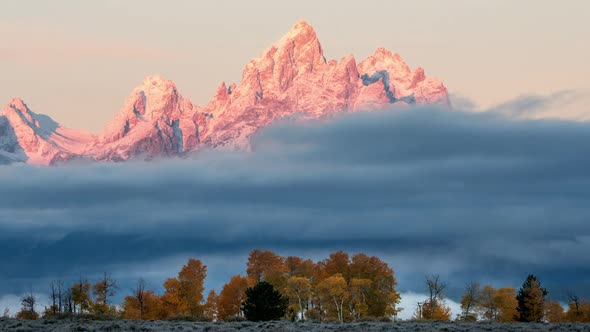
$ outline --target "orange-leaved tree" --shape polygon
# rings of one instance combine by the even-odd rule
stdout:
[[[559,302],[555,301],[548,300],[545,304],[545,318],[551,323],[560,323],[565,321],[565,313],[564,309]]]
[[[212,321],[216,319],[217,318],[217,314],[218,296],[213,288],[209,293],[206,302],[204,306],[203,311],[204,318],[210,321]]]
[[[219,320],[226,320],[229,318],[241,316],[241,306],[246,298],[246,290],[249,286],[249,282],[247,277],[237,275],[232,277],[230,281],[223,287],[217,299],[217,315]]]
[[[125,297],[122,305],[123,317],[125,319],[140,320],[162,320],[167,318],[167,314],[163,309],[162,298],[155,294],[153,290],[146,290],[141,297],[141,304],[136,295],[130,295]]]
[[[284,258],[268,250],[255,249],[249,254],[247,265],[247,275],[249,277],[257,282],[266,281],[272,284],[276,289],[284,289],[285,275],[285,262]]]
[[[73,284],[70,290],[75,313],[77,307],[79,315],[80,314],[89,312],[93,308],[93,303],[91,298],[90,293],[92,287],[89,281],[81,278],[77,282]]]

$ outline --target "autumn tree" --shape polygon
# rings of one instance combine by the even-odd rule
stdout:
[[[516,298],[518,303],[517,307],[518,315],[518,320],[522,322],[541,322],[544,315],[544,303],[547,292],[541,285],[538,279],[533,275],[529,275],[520,289]]]
[[[115,308],[110,305],[110,298],[114,297],[116,289],[118,288],[116,281],[114,280],[108,272],[104,272],[103,277],[99,281],[94,284],[92,288],[92,292],[95,298],[94,308],[93,309],[95,314],[100,315],[105,315],[111,313],[113,313]]]
[[[579,298],[576,294],[572,292],[567,292],[568,302],[568,309],[565,315],[565,320],[572,322],[590,322],[590,303],[587,302]]]
[[[16,314],[16,318],[28,320],[35,320],[39,318],[39,314],[36,312],[35,307],[37,303],[37,299],[31,290],[29,293],[21,298],[21,303],[22,309]]]
[[[368,304],[368,300],[371,295],[372,282],[370,279],[358,278],[352,278],[350,282],[350,293],[349,310],[355,320],[359,320],[368,314],[369,308]]]
[[[73,304],[73,311],[76,312],[76,306],[78,309],[78,313],[83,313],[88,312],[92,309],[93,304],[90,293],[92,287],[89,281],[84,279],[80,276],[78,282],[74,283],[70,289],[71,296]]]
[[[296,308],[300,314],[300,319],[303,320],[305,319],[304,315],[304,311],[306,307],[308,301],[312,294],[312,288],[311,283],[309,279],[305,277],[291,276],[286,282],[286,288],[285,292],[288,297],[296,306]]]
[[[123,317],[124,319],[141,320],[161,320],[167,318],[167,314],[164,310],[161,297],[155,294],[153,290],[144,289],[141,293],[140,299],[143,304],[139,304],[137,289],[136,287],[131,295],[126,296],[121,306]]]
[[[496,321],[498,314],[499,310],[497,306],[497,302],[495,300],[495,294],[496,290],[490,285],[486,285],[480,292],[478,301],[479,303],[479,309],[481,316],[490,321]]]
[[[445,303],[444,291],[447,287],[446,283],[442,282],[439,275],[431,275],[426,277],[425,282],[429,296],[427,300],[423,303],[419,309],[418,317],[419,319],[434,320],[450,320],[451,316],[451,310]]]
[[[132,294],[125,297],[124,301],[122,305],[123,317],[126,319],[144,320],[163,319],[167,317],[163,311],[161,298],[155,294],[153,290],[148,290],[146,287],[146,283],[144,279],[141,278],[136,281],[136,286],[131,290]]]
[[[461,314],[459,317],[460,320],[465,321],[476,321],[478,316],[477,313],[477,309],[479,305],[480,295],[481,290],[479,282],[471,282],[465,285],[465,292],[462,296],[461,301]]]
[[[310,299],[308,308],[305,312],[306,319],[309,319],[321,321],[325,318],[326,313],[324,307],[323,299],[321,295],[318,291],[318,285],[324,280],[329,277],[326,273],[324,268],[325,266],[325,261],[322,260],[314,263],[311,271],[310,280],[312,288],[312,294]]]
[[[514,288],[510,287],[506,287],[498,289],[493,288],[491,285],[486,285],[479,291],[479,295],[476,301],[476,309],[482,317],[489,321],[508,322],[513,322],[517,313],[516,309],[517,305]]]
[[[249,254],[247,265],[247,273],[248,277],[252,278],[255,282],[266,281],[272,284],[278,288],[283,289],[285,278],[285,269],[284,258],[268,250],[255,249]]]
[[[278,320],[286,315],[288,304],[288,298],[284,296],[269,283],[265,281],[261,281],[253,287],[248,288],[246,291],[246,300],[242,305],[242,310],[246,318],[251,321],[261,321]]]
[[[343,251],[340,251],[330,254],[329,258],[325,260],[324,267],[325,274],[328,276],[332,276],[338,274],[343,277],[346,283],[348,283],[350,279],[350,259],[349,254]]]
[[[446,321],[450,320],[452,315],[451,308],[444,303],[444,301],[432,302],[427,300],[421,303],[420,302],[414,317],[416,319],[423,320],[427,320]]]
[[[564,309],[559,302],[555,301],[548,300],[545,304],[545,318],[551,323],[560,323],[565,321],[565,313]]]
[[[304,261],[302,258],[294,256],[287,256],[284,261],[284,271],[287,277],[302,277],[311,278],[313,274],[314,265],[315,265],[313,261],[308,259]]]
[[[512,322],[516,321],[516,316],[518,315],[517,308],[516,293],[514,287],[504,287],[495,290],[494,299],[498,313],[496,319],[499,322]]]
[[[376,256],[368,256],[362,253],[358,253],[352,257],[348,270],[350,278],[348,282],[351,290],[360,285],[352,285],[352,280],[368,280],[363,282],[364,303],[359,308],[365,308],[366,310],[362,315],[377,317],[388,316],[395,316],[401,310],[397,307],[401,298],[396,289],[397,281],[394,275],[394,271],[388,265]],[[334,266],[344,267],[342,261],[332,256],[333,263],[340,262]]]
[[[246,298],[245,292],[248,287],[248,278],[237,275],[231,278],[231,279],[222,289],[217,300],[217,309],[218,319],[223,320],[233,317],[241,316],[241,306]]]
[[[317,291],[324,300],[323,302],[333,309],[328,311],[328,315],[334,318],[334,314],[339,322],[344,322],[344,306],[346,302],[350,298],[350,294],[348,290],[348,286],[344,277],[338,273],[322,281],[317,287]]]
[[[186,265],[184,265],[178,274],[177,278],[170,278],[165,281],[164,285],[165,291],[163,299],[168,308],[171,313],[184,316],[199,317],[203,317],[203,307],[202,303],[204,298],[203,294],[204,288],[204,282],[207,272],[207,267],[199,260],[190,258]]]
[[[582,318],[579,322],[590,323],[590,303],[583,303],[581,307],[582,311]]]
[[[217,316],[218,296],[213,288],[209,293],[205,304],[203,308],[203,317],[208,320],[211,321],[216,320]]]

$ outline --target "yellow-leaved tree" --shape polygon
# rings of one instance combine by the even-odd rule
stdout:
[[[164,284],[165,292],[162,298],[167,311],[169,315],[176,315],[194,317],[203,317],[203,299],[204,283],[207,273],[207,267],[199,260],[190,258],[186,265],[184,265],[178,274],[177,278],[170,278],[166,280]]]
[[[324,301],[322,301],[326,306],[328,317],[336,318],[340,322],[344,322],[344,306],[346,302],[350,298],[350,294],[348,290],[348,286],[344,277],[339,273],[338,273],[322,281],[317,287],[317,291]]]
[[[287,279],[286,284],[285,292],[289,299],[291,303],[296,309],[300,314],[300,319],[303,320],[305,319],[304,315],[304,311],[309,300],[312,294],[312,288],[311,283],[309,279],[305,277],[300,277],[294,276]]]
[[[92,287],[89,281],[85,280],[80,277],[79,281],[73,284],[70,290],[72,298],[74,313],[77,307],[77,313],[81,314],[89,312],[93,308],[93,303],[91,298],[90,293]]]
[[[421,320],[433,320],[448,321],[451,317],[451,309],[445,302],[444,290],[448,287],[446,283],[442,282],[439,275],[430,275],[432,276],[427,276],[425,280],[429,296],[424,302],[420,303],[416,309],[414,318]]]
[[[352,278],[350,282],[350,293],[349,310],[353,316],[354,320],[358,320],[367,315],[369,308],[367,303],[368,299],[371,295],[371,290],[372,282],[370,279],[358,278]]]
[[[480,305],[480,296],[481,290],[479,282],[471,282],[465,285],[465,293],[462,295],[460,305],[461,303],[461,313],[459,317],[458,315],[458,320],[465,321],[477,321],[478,316],[477,309]]]
[[[108,272],[105,272],[102,278],[94,284],[92,288],[92,292],[95,298],[93,309],[94,314],[101,316],[106,315],[112,316],[116,314],[116,307],[110,303],[110,299],[115,295],[115,292],[118,287],[116,282],[111,276]]]

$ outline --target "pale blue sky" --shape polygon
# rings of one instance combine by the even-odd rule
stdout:
[[[305,19],[315,27],[329,59],[353,53],[359,60],[370,54],[380,45],[400,54],[412,67],[423,66],[428,74],[441,79],[452,93],[470,98],[484,107],[525,94],[549,94],[557,91],[573,89],[589,90],[590,60],[590,2],[585,0],[555,1],[533,0],[507,0],[485,1],[470,0],[428,1],[316,1],[304,0],[293,2],[263,0],[255,1],[196,1],[114,0],[92,1],[65,0],[45,1],[21,0],[1,2],[0,9],[0,103],[5,104],[14,96],[21,96],[35,112],[47,114],[67,126],[81,128],[96,132],[118,111],[127,95],[146,75],[157,73],[175,81],[183,95],[204,106],[222,80],[229,82],[239,81],[244,65],[280,37],[298,20]]]

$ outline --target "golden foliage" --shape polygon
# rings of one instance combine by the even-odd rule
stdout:
[[[163,310],[163,306],[161,297],[156,295],[152,290],[147,290],[143,295],[143,313],[141,313],[139,301],[136,296],[126,296],[122,304],[123,318],[126,319],[137,320],[141,319],[146,320],[158,320],[167,319],[166,314]]]
[[[424,302],[421,306],[417,308],[414,318],[421,320],[449,321],[451,318],[451,308],[442,301],[438,300],[432,302],[428,301]]]
[[[350,298],[350,294],[348,291],[348,286],[344,277],[338,273],[322,281],[317,287],[317,292],[324,301],[323,301],[327,306],[327,317],[337,318],[338,321],[343,322],[344,320],[344,303]]]
[[[214,289],[212,289],[209,293],[207,299],[207,300],[203,308],[203,314],[205,319],[212,321],[216,319],[217,318],[217,314],[218,296],[216,293]]]
[[[294,276],[287,279],[286,284],[285,292],[289,299],[291,303],[296,309],[300,313],[300,317],[304,318],[305,305],[308,301],[312,294],[312,287],[311,283],[309,279],[305,277],[300,277]]]
[[[545,305],[545,318],[551,323],[560,323],[565,321],[565,312],[563,307],[556,301],[548,301]]]
[[[190,258],[186,265],[184,265],[178,274],[178,278],[170,278],[166,280],[164,284],[165,292],[162,298],[164,303],[165,309],[168,313],[182,316],[199,317],[203,317],[203,307],[202,303],[203,299],[204,283],[207,272],[207,267],[199,260]]]
[[[247,264],[247,273],[248,277],[252,278],[255,282],[266,281],[270,283],[278,289],[281,289],[284,284],[285,261],[282,257],[268,250],[263,251],[258,249],[255,249],[250,253]]]
[[[241,306],[246,298],[245,292],[249,285],[248,278],[237,275],[232,277],[230,281],[224,286],[217,299],[217,309],[218,319],[223,320],[233,317],[241,316]]]

